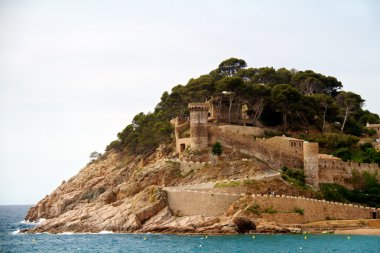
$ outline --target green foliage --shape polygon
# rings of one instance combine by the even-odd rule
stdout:
[[[223,150],[223,148],[220,142],[216,142],[212,147],[212,152],[214,155],[218,155],[218,156],[222,154]]]
[[[304,209],[298,208],[294,208],[293,212],[294,211],[296,213],[301,214],[299,215],[304,215]]]
[[[376,151],[376,149],[369,143],[365,143],[367,144],[357,145],[352,145],[348,147],[350,148],[344,147],[346,148],[341,148],[332,153],[333,155],[338,157],[345,161],[349,161],[350,160],[361,163],[378,163],[380,166],[380,152]]]
[[[285,180],[291,183],[296,186],[303,187],[305,187],[305,180],[306,178],[303,170],[296,169],[292,169],[285,167],[283,167],[282,170],[281,177]]]
[[[353,190],[350,190],[340,185],[336,184],[321,184],[320,189],[318,193],[323,199],[330,201],[357,203],[373,207],[380,207],[380,185],[378,184],[374,175],[367,172],[362,174],[357,172],[354,174],[351,182],[358,188]]]
[[[265,209],[264,212],[265,213],[274,214],[278,212],[278,211],[273,208],[273,206],[269,206],[271,207]]]
[[[218,188],[231,187],[237,187],[241,185],[241,182],[239,181],[229,181],[225,182],[219,182],[214,185],[214,188]]]
[[[307,141],[316,142],[318,142],[320,147],[324,152],[329,153],[330,153],[340,148],[349,148],[357,144],[359,140],[359,138],[355,136],[338,133],[324,133],[326,134],[321,134],[311,135],[305,136]]]
[[[363,101],[360,96],[355,93],[339,91],[343,85],[334,77],[327,76],[308,70],[304,71],[290,70],[283,68],[277,70],[271,67],[255,68],[249,68],[243,59],[231,58],[221,62],[216,69],[205,75],[190,79],[186,85],[177,85],[169,92],[163,92],[160,102],[156,106],[154,112],[145,114],[141,113],[135,116],[132,123],[127,126],[118,135],[118,139],[112,142],[107,146],[106,150],[125,151],[134,155],[146,155],[154,152],[161,142],[168,143],[172,141],[172,128],[169,121],[178,116],[189,117],[188,102],[203,102],[212,98],[228,97],[230,114],[232,109],[232,104],[240,106],[244,105],[248,106],[248,113],[256,123],[259,119],[265,125],[274,126],[283,125],[284,133],[289,126],[294,130],[304,130],[308,133],[309,127],[319,128],[323,131],[325,123],[341,122],[345,132],[358,136],[367,130],[363,128],[366,123],[380,123],[379,115],[361,109]],[[343,148],[348,146],[342,143],[334,144],[334,140],[328,141],[329,135],[325,141],[326,146],[334,151],[338,148]]]
[[[352,155],[350,149],[348,148],[341,148],[332,153],[332,155],[333,155],[340,158],[344,161],[348,161],[352,159]]]
[[[254,214],[259,215],[260,213],[260,207],[259,205],[255,203],[255,204],[252,205],[247,207],[246,210],[247,211],[248,211]]]

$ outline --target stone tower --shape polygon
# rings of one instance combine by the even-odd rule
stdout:
[[[190,111],[190,143],[191,149],[200,149],[208,147],[208,115],[209,103],[189,103],[188,107]]]
[[[314,186],[318,188],[319,186],[319,144],[314,142],[310,143],[305,141],[303,145],[304,167],[304,171],[306,178],[306,183],[307,183]]]

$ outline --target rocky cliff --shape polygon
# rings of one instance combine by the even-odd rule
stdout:
[[[107,153],[97,160],[83,168],[78,174],[62,184],[54,191],[29,210],[26,219],[32,221],[36,221],[43,218],[47,221],[27,232],[48,232],[52,233],[71,232],[99,232],[104,230],[116,232],[152,232],[175,233],[236,233],[245,229],[252,230],[256,228],[256,223],[242,217],[241,210],[230,211],[216,217],[205,217],[200,215],[184,216],[173,214],[168,204],[167,194],[163,187],[185,185],[236,178],[239,172],[239,177],[248,178],[268,170],[267,165],[257,160],[246,161],[237,155],[231,155],[239,161],[228,160],[222,161],[215,165],[196,166],[197,170],[181,170],[181,164],[173,159],[170,147],[167,152],[159,151],[147,158],[133,157],[121,153],[111,152]],[[268,226],[258,225],[258,229],[268,230]],[[270,229],[276,228],[276,226],[269,225]],[[289,231],[282,228],[278,231]],[[239,189],[243,192],[247,189]]]

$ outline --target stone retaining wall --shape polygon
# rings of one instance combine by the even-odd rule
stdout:
[[[204,192],[185,190],[181,190],[177,191],[173,190],[169,190],[167,194],[169,206],[173,213],[180,216],[184,215],[187,216],[199,215],[208,216],[218,216],[222,215],[225,211],[234,201],[238,200],[242,196],[236,194],[218,193]]]
[[[269,221],[275,221],[282,224],[300,224],[315,221],[333,219],[371,219],[374,211],[379,218],[380,213],[380,209],[328,201],[298,197],[279,195],[274,196],[268,195],[253,194],[252,197],[253,198],[252,205],[259,205],[258,209],[261,217]],[[190,216],[194,215],[213,216],[219,216],[223,214],[230,205],[244,195],[223,193],[215,193],[202,191],[186,190],[178,190],[172,189],[167,191],[169,206],[175,215],[181,215]],[[275,214],[265,213],[265,209],[270,209],[276,212]],[[303,215],[296,212],[295,209],[303,210]]]
[[[307,198],[287,196],[256,195],[252,195],[253,199],[252,205],[256,204],[259,206],[259,210],[262,212],[269,208],[277,212],[273,214],[265,213],[261,213],[262,217],[270,221],[275,221],[284,224],[298,224],[315,221],[333,219],[368,219],[372,218],[372,213],[373,211],[377,212],[377,217],[380,210],[375,208],[365,207],[357,205],[339,203]],[[295,212],[296,209],[303,210],[304,214],[302,215]]]

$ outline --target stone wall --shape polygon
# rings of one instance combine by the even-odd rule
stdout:
[[[275,214],[261,213],[262,217],[270,221],[275,221],[284,224],[296,224],[331,219],[368,219],[372,218],[372,212],[374,211],[378,214],[380,209],[378,209],[349,204],[312,199],[302,197],[282,196],[277,195],[277,196],[253,194],[252,197],[253,198],[252,205],[255,204],[259,205],[260,212],[268,208],[277,211]],[[296,208],[304,211],[303,215],[295,212]]]
[[[209,133],[210,143],[214,143],[218,140],[224,146],[232,148],[241,152],[258,158],[266,162],[275,168],[280,168],[283,166],[303,168],[303,160],[302,153],[296,152],[290,148],[286,149],[279,148],[279,144],[281,141],[279,138],[275,140],[268,139],[256,138],[250,135],[244,135],[236,133],[223,132],[217,127],[209,127]]]
[[[269,221],[275,221],[282,224],[298,224],[329,219],[372,219],[374,211],[379,218],[380,209],[328,201],[298,197],[278,195],[274,196],[270,195],[253,194],[251,204],[259,206],[260,217],[264,218]],[[242,195],[237,194],[219,193],[191,190],[173,190],[167,191],[168,200],[170,209],[177,215],[183,215],[190,216],[194,215],[213,216],[218,216],[223,215],[227,208],[235,201],[239,199]],[[277,212],[273,214],[265,213],[265,209],[269,208]],[[296,209],[304,211],[303,215],[296,212]]]
[[[379,164],[371,163],[372,164],[366,163],[346,162],[338,160],[319,159],[319,183],[337,183],[346,187],[352,189],[353,187],[349,181],[351,179],[353,170],[357,170],[358,172],[362,172],[366,171],[377,174],[377,179],[380,183],[380,169],[378,165]]]
[[[222,215],[225,211],[234,201],[238,200],[242,196],[234,194],[220,193],[203,192],[187,190],[169,190],[167,194],[169,206],[173,213],[180,216],[182,215],[189,216],[197,215],[210,216],[218,216]]]
[[[264,136],[264,132],[262,128],[258,127],[245,126],[235,125],[220,125],[222,126],[218,126],[218,128],[222,133],[237,134],[247,135],[254,136],[260,136],[260,137]]]

